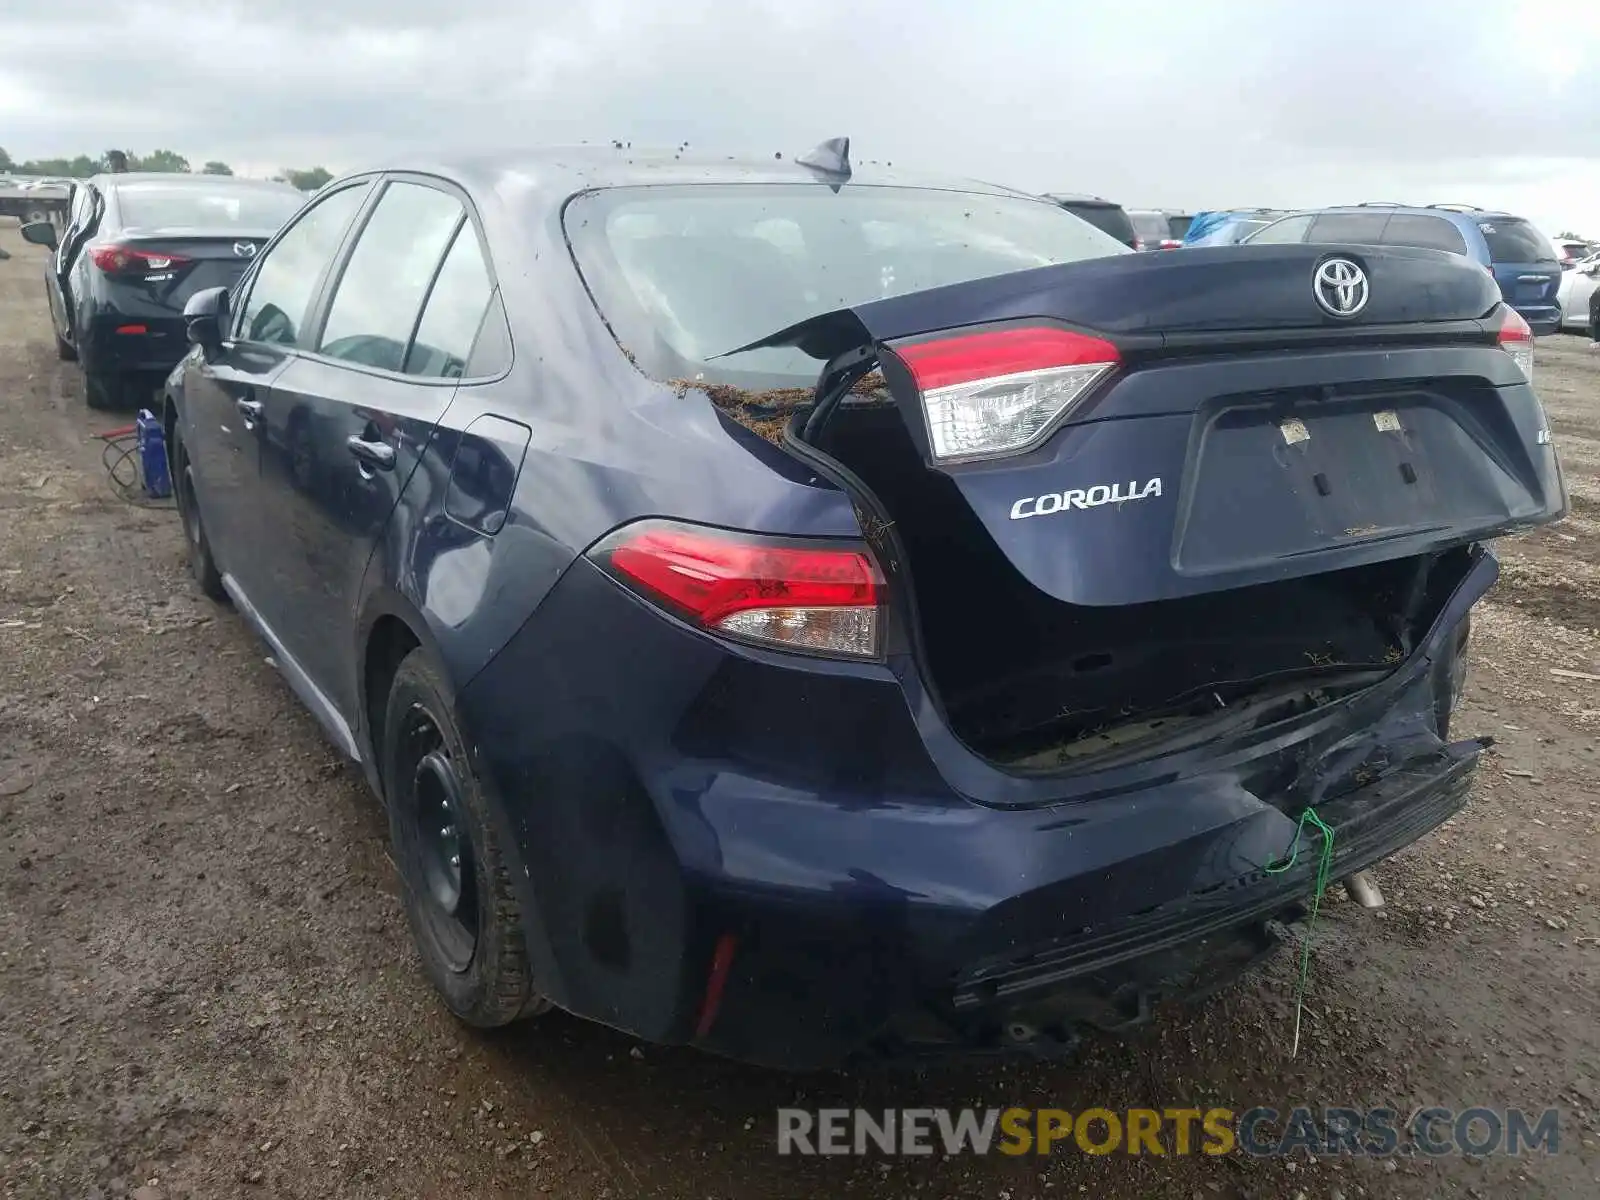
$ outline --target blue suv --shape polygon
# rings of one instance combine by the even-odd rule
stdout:
[[[1403,206],[1383,202],[1298,213],[1275,222],[1246,239],[1250,243],[1304,243],[1418,247],[1443,250],[1463,255],[1490,270],[1506,303],[1523,316],[1536,336],[1559,331],[1562,313],[1557,298],[1562,272],[1551,242],[1530,221],[1508,214],[1460,205]]]

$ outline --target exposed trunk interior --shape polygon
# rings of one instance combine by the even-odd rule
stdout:
[[[1465,549],[1430,558],[1413,558],[1181,599],[1114,607],[1071,606],[1039,591],[1014,568],[947,477],[926,468],[894,408],[843,406],[819,436],[817,447],[857,474],[887,510],[905,550],[920,623],[926,670],[954,731],[974,752],[1017,769],[1049,770],[1204,731],[1211,721],[1271,700],[1269,719],[1317,705],[1374,682],[1401,660],[1429,627],[1468,564]]]

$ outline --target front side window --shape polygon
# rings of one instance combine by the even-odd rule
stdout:
[[[238,336],[244,340],[290,347],[302,347],[302,328],[321,276],[342,244],[344,233],[369,192],[370,184],[364,183],[334,192],[309,207],[266,253],[258,267],[241,312]]]
[[[1269,224],[1248,238],[1249,244],[1296,244],[1304,241],[1314,219],[1313,215],[1299,215],[1285,218]]]
[[[462,204],[451,194],[429,186],[395,181],[387,186],[360,235],[334,292],[318,350],[322,355],[384,370],[401,372],[422,304],[446,250],[465,215]]]

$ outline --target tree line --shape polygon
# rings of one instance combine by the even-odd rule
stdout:
[[[80,154],[72,158],[56,158],[15,161],[0,147],[0,171],[24,175],[86,178],[106,170],[110,151],[99,157]],[[234,172],[226,162],[216,160],[206,161],[196,170],[187,158],[172,150],[158,149],[144,155],[125,150],[128,171],[168,173],[197,173],[230,177]],[[302,190],[314,191],[333,177],[322,165],[307,169],[283,169],[274,179],[289,183]]]

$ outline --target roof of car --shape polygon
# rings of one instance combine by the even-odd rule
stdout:
[[[437,173],[509,194],[535,192],[566,195],[595,188],[671,184],[828,183],[828,177],[793,161],[797,156],[786,151],[767,157],[704,154],[682,150],[579,145],[452,156],[428,161],[414,159],[375,165],[353,175],[385,170]],[[849,185],[919,187],[1042,200],[1037,196],[1014,188],[954,176],[911,172],[871,160],[853,159]]]
[[[1469,210],[1439,206],[1398,204],[1386,202],[1369,202],[1365,204],[1328,206],[1323,208],[1302,210],[1306,213],[1321,213],[1325,212],[1354,213],[1376,211],[1400,212],[1409,215],[1430,215],[1446,219],[1463,218],[1475,221],[1486,219],[1518,220],[1523,219],[1514,214],[1498,210],[1473,209]]]

